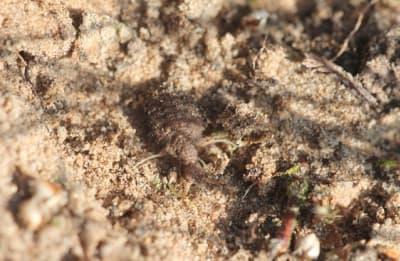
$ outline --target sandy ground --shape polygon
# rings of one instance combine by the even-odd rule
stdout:
[[[3,0],[0,6],[0,220],[0,260],[11,260],[279,260],[400,260],[400,129],[400,4],[399,0],[365,1],[306,0],[264,1],[182,0],[178,1],[102,0]],[[347,39],[348,46],[336,56]]]

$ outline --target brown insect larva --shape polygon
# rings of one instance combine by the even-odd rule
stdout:
[[[144,159],[136,164],[135,167],[142,165],[146,161],[166,156],[171,158],[176,165],[180,168],[180,172],[188,178],[197,178],[210,184],[221,185],[221,182],[209,178],[205,175],[205,171],[199,163],[203,162],[199,157],[198,150],[215,143],[224,143],[237,149],[237,145],[226,139],[222,138],[218,139],[214,138],[203,137],[203,133],[207,125],[206,121],[194,98],[188,94],[182,93],[159,92],[152,95],[145,100],[143,108],[144,114],[148,129],[148,137],[151,143],[155,143],[158,147],[159,153]]]
[[[163,92],[154,95],[146,100],[144,106],[144,111],[149,129],[150,140],[156,143],[161,149],[161,154],[151,157],[153,158],[168,155],[177,161],[186,173],[189,168],[193,171],[199,172],[201,170],[198,164],[199,159],[197,146],[202,139],[206,124],[205,120],[196,103],[192,96],[182,93],[173,93]]]

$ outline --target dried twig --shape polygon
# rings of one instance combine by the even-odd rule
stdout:
[[[342,44],[340,49],[334,57],[329,60],[332,61],[332,62],[338,59],[348,48],[348,46],[350,41],[361,27],[363,21],[366,14],[370,9],[372,6],[376,4],[379,0],[372,0],[371,2],[362,9],[358,17],[355,25],[351,32],[347,36]]]
[[[343,68],[328,60],[324,58],[316,56],[311,54],[312,55],[307,55],[306,59],[303,61],[303,65],[309,68],[318,68],[320,72],[328,73],[332,73],[338,76],[348,88],[354,90],[372,105],[376,106],[378,103],[377,99],[358,81],[349,73],[344,70]]]
[[[290,244],[293,232],[297,224],[297,217],[299,209],[295,207],[292,207],[285,213],[282,219],[282,224],[278,234],[277,238],[273,238],[270,242],[268,246],[269,253],[268,256],[268,260],[272,260],[279,255],[288,251]]]

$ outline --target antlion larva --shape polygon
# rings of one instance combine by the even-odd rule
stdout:
[[[227,143],[228,145],[236,147],[236,144],[224,139],[215,139],[204,137],[204,131],[207,126],[207,122],[194,97],[189,94],[179,92],[175,93],[165,92],[157,92],[146,98],[144,102],[143,109],[146,122],[148,129],[148,137],[151,143],[158,145],[159,153],[151,156],[137,163],[135,166],[139,166],[145,162],[152,159],[166,156],[172,159],[175,164],[179,167],[182,174],[190,177],[199,178],[209,183],[220,184],[205,177],[203,167],[198,163],[202,161],[199,156],[198,150],[213,143]]]
[[[144,111],[149,130],[150,140],[158,145],[162,152],[160,155],[166,155],[173,158],[185,169],[190,168],[194,171],[199,171],[198,161],[199,159],[197,148],[203,137],[203,132],[206,127],[206,122],[193,97],[184,93],[176,93],[162,92],[154,94],[145,101],[144,107]]]

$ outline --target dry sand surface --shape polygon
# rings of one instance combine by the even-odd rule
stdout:
[[[174,1],[158,0],[1,0],[0,8],[0,260],[306,260],[400,260],[400,0],[284,0],[178,0]]]

